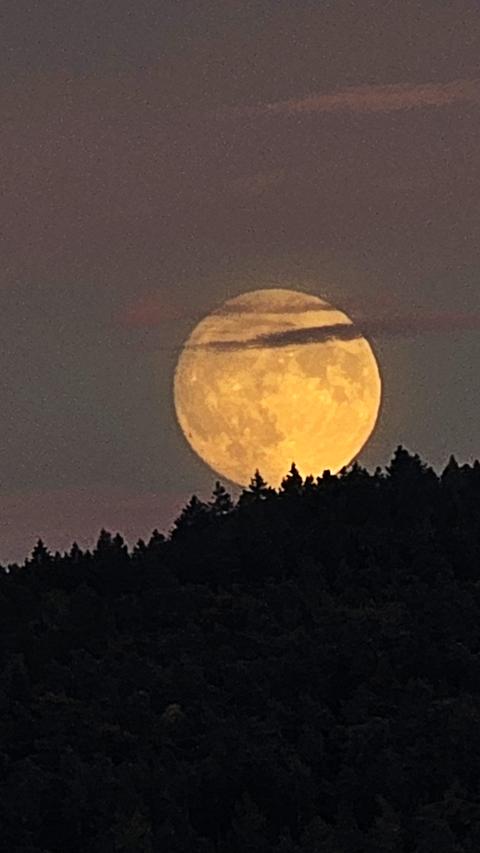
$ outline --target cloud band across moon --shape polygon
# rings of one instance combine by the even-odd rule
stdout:
[[[342,323],[329,325],[289,329],[258,335],[248,340],[215,340],[204,344],[207,348],[219,351],[228,351],[240,349],[267,348],[279,348],[295,345],[303,345],[315,343],[324,343],[331,340],[353,340],[362,336],[361,330],[351,324]]]
[[[454,331],[475,331],[480,329],[480,316],[468,315],[456,317],[442,315],[423,318],[404,317],[400,318],[384,318],[366,321],[362,325],[343,323],[281,330],[255,336],[247,340],[213,340],[197,346],[218,351],[229,351],[260,348],[277,348],[325,343],[332,341],[348,341],[366,337],[409,337],[425,333],[446,333]]]

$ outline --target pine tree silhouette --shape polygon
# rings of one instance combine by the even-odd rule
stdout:
[[[234,506],[232,499],[230,495],[219,481],[216,481],[212,494],[212,498],[209,504],[212,513],[215,517],[219,517],[227,515],[233,510]]]

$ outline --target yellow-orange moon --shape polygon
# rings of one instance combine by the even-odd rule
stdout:
[[[356,330],[348,316],[316,296],[286,289],[262,289],[244,293],[229,300],[198,323],[184,345],[177,364],[174,379],[174,400],[178,420],[185,436],[196,453],[217,473],[238,484],[247,485],[257,468],[270,485],[277,487],[294,461],[302,475],[321,475],[326,468],[335,473],[354,460],[374,429],[381,400],[381,380],[376,358],[368,341]]]

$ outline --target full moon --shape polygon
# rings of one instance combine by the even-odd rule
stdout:
[[[381,397],[381,380],[376,358],[369,343],[354,326],[349,317],[315,295],[286,289],[261,289],[242,294],[229,300],[198,323],[184,345],[176,367],[174,379],[174,401],[178,421],[186,438],[196,453],[217,473],[240,485],[248,484],[257,468],[270,485],[278,487],[293,461],[302,475],[321,475],[327,468],[334,474],[354,460],[373,431],[378,415]]]

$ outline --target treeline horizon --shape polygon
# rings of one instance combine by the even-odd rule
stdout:
[[[475,853],[480,850],[480,462],[460,466],[452,457],[441,475],[400,446],[387,467],[370,473],[355,463],[340,474],[302,479],[294,465],[278,489],[271,488],[257,472],[235,503],[219,482],[208,502],[192,496],[167,537],[157,531],[129,550],[121,536],[102,531],[94,548],[53,554],[40,541],[25,562],[0,571],[0,829],[3,849],[11,853],[336,853]]]
[[[399,461],[409,459],[418,469],[436,477],[439,484],[455,472],[458,478],[461,474],[465,480],[469,477],[480,477],[480,462],[477,458],[471,463],[458,463],[455,455],[451,454],[445,468],[438,474],[434,467],[423,461],[418,453],[412,453],[402,445],[398,445],[394,453],[390,464],[383,467],[377,466],[372,473],[356,460],[333,475],[327,468],[320,476],[308,475],[302,479],[294,461],[278,488],[272,487],[263,477],[259,468],[253,474],[248,487],[244,487],[236,502],[228,490],[218,478],[215,482],[210,501],[206,501],[193,494],[169,530],[165,533],[154,527],[150,539],[151,544],[155,544],[159,539],[170,540],[182,526],[191,524],[194,518],[213,516],[228,513],[240,508],[256,494],[261,494],[263,499],[278,496],[293,489],[307,492],[322,488],[322,482],[334,479],[344,480],[354,475],[361,475],[370,478],[373,484],[379,485],[391,475]],[[14,569],[29,562],[41,553],[51,553],[43,537],[39,537],[31,553],[26,556],[23,564],[16,560],[0,562],[0,571]],[[106,537],[115,538],[119,546],[125,545],[132,555],[136,549],[142,550],[148,545],[142,537],[138,538],[136,544],[129,546],[124,539],[121,531],[113,532],[102,526],[96,545]],[[72,546],[73,551],[89,554],[93,551],[91,547],[81,548],[74,540]],[[56,549],[53,553],[55,560],[66,556],[69,552]]]

